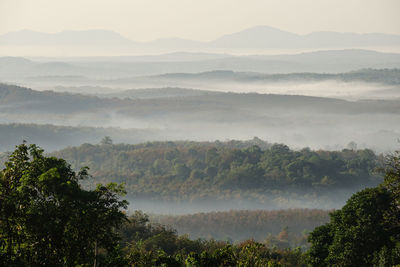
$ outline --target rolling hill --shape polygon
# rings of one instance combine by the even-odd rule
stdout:
[[[21,87],[1,84],[0,89],[0,123],[20,123],[49,124],[80,127],[108,127],[130,129],[142,129],[163,130],[167,137],[162,139],[183,140],[249,139],[255,136],[274,142],[284,142],[292,146],[299,147],[305,146],[331,148],[343,147],[352,140],[364,147],[371,147],[380,151],[394,148],[399,134],[400,100],[370,100],[348,101],[339,99],[290,95],[282,95],[247,93],[212,93],[179,89],[183,93],[178,96],[176,92],[168,97],[159,97],[168,95],[168,88],[150,91],[139,91],[135,99],[103,98],[87,95],[67,93],[56,93],[52,91],[37,91]]]

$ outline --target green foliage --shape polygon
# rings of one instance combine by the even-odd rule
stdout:
[[[303,254],[301,250],[297,249],[286,249],[270,248],[267,244],[249,240],[239,243],[232,244],[224,241],[216,241],[212,239],[206,240],[202,239],[192,240],[185,236],[178,236],[176,232],[164,226],[157,224],[153,224],[149,222],[148,216],[140,212],[135,212],[122,229],[123,243],[126,244],[125,250],[127,254],[128,263],[132,266],[303,266]]]
[[[104,185],[98,185],[96,189],[88,191],[81,188],[79,181],[88,177],[88,173],[85,167],[76,174],[64,160],[53,157],[47,157],[43,155],[43,150],[34,145],[20,144],[5,163],[5,169],[0,172],[0,240],[0,258],[3,265],[58,266],[74,266],[78,264],[92,263],[97,255],[97,248],[113,251],[119,236],[116,231],[127,217],[120,210],[127,207],[127,202],[118,200],[118,196],[124,192],[123,188],[114,184]]]
[[[331,221],[327,224],[316,228],[309,236],[309,240],[312,244],[308,254],[308,261],[311,266],[392,266],[396,264],[400,264],[400,256],[399,252],[400,242],[399,234],[400,230],[399,224],[400,210],[398,199],[398,186],[400,178],[399,165],[400,158],[396,155],[389,157],[385,174],[385,180],[379,187],[366,189],[355,194],[350,198],[342,209],[336,211],[331,214]]]
[[[396,151],[395,153],[389,156],[388,155],[387,161],[384,178],[383,187],[387,188],[393,195],[398,206],[400,205],[400,151]]]
[[[263,221],[272,218],[281,226],[275,235],[269,235],[264,242],[249,240],[238,243],[199,239],[193,240],[185,235],[179,236],[176,230],[161,224],[151,223],[147,214],[137,211],[127,220],[121,209],[126,208],[128,202],[119,200],[118,196],[125,193],[124,187],[115,183],[104,185],[98,184],[94,190],[83,190],[80,184],[89,176],[87,167],[75,172],[63,159],[44,156],[43,150],[34,145],[21,144],[10,156],[0,174],[0,265],[11,266],[83,266],[100,264],[104,266],[296,266],[384,266],[400,265],[399,214],[398,182],[400,178],[398,153],[390,157],[382,185],[362,190],[350,197],[342,209],[332,212],[330,222],[317,228],[309,234],[310,249],[305,255],[301,248],[291,249],[292,227],[285,227],[293,214],[307,221],[325,218],[327,214],[312,210],[277,211],[264,213],[236,211],[181,217],[181,223],[187,224],[191,220],[202,225],[204,221],[222,217],[237,228],[250,227],[246,219]],[[105,144],[95,146],[87,145],[80,147],[84,151],[64,150],[79,156],[73,163],[77,166],[87,161],[94,166],[95,174],[104,178],[112,172],[120,173],[120,177],[131,174],[130,188],[144,190],[150,181],[156,186],[164,186],[173,193],[173,186],[181,185],[180,190],[186,194],[197,194],[193,186],[204,187],[213,184],[212,194],[227,190],[233,192],[245,192],[251,190],[264,193],[271,188],[278,190],[285,188],[307,188],[321,192],[335,188],[356,187],[366,181],[372,184],[377,181],[372,171],[377,165],[378,159],[371,150],[344,150],[340,152],[312,151],[305,149],[301,151],[292,151],[285,145],[274,145],[267,149],[251,146],[238,149],[225,143],[201,145],[194,143],[150,143],[134,146]],[[303,231],[303,241],[307,233]],[[174,220],[168,216],[163,219]]]
[[[298,151],[290,150],[287,146],[278,144],[257,146],[261,140],[253,139],[251,143],[237,141],[208,143],[186,142],[155,142],[136,145],[111,145],[107,146],[86,144],[79,147],[65,149],[54,154],[68,160],[77,169],[86,165],[90,166],[96,180],[102,182],[122,182],[126,184],[126,188],[130,197],[172,200],[207,201],[221,199],[250,199],[262,203],[269,203],[271,207],[284,198],[307,198],[311,201],[315,201],[316,197],[323,195],[327,198],[331,193],[336,200],[335,190],[355,191],[368,186],[375,186],[381,181],[381,177],[373,172],[379,164],[380,158],[370,150],[344,150],[340,152],[302,150]]]

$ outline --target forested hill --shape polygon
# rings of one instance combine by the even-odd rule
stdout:
[[[256,138],[253,143],[235,142],[200,143],[194,142],[155,142],[136,145],[112,144],[95,145],[85,144],[79,147],[68,148],[53,154],[66,159],[75,168],[89,166],[96,182],[110,182],[125,183],[129,198],[142,199],[181,201],[243,200],[249,200],[261,203],[274,203],[269,207],[282,207],[278,204],[285,199],[307,198],[317,202],[319,197],[325,197],[340,201],[342,197],[335,193],[340,190],[341,194],[350,193],[367,186],[374,186],[382,180],[374,171],[379,164],[379,157],[369,150],[317,151],[312,151],[306,148],[300,151],[294,151],[281,144],[270,145],[261,143]],[[283,207],[291,207],[287,202]]]
[[[12,151],[16,146],[25,140],[29,143],[34,143],[49,152],[62,149],[69,146],[77,146],[87,142],[98,143],[106,136],[113,136],[113,138],[116,142],[131,143],[135,144],[145,142],[149,140],[166,140],[171,131],[165,131],[158,129],[126,129],[103,127],[92,127],[80,126],[76,127],[68,126],[63,126],[47,124],[15,124],[17,123],[3,124],[0,123],[0,131],[1,135],[0,142],[0,152]]]
[[[56,93],[52,91],[38,91],[16,86],[0,84],[0,124],[16,123],[20,124],[57,125],[80,127],[91,127],[153,130],[161,130],[150,138],[138,141],[189,140],[214,140],[237,139],[243,140],[258,136],[264,139],[297,147],[309,146],[314,148],[337,147],[342,148],[352,140],[364,147],[380,151],[387,151],[393,148],[399,135],[400,99],[347,101],[341,99],[292,95],[261,94],[253,93],[206,93],[206,91],[195,91],[200,95],[193,95],[194,91],[190,91],[184,96],[160,97],[160,91],[168,95],[168,89],[148,91],[145,99],[115,98],[104,98],[79,94],[65,93]],[[108,134],[120,142],[137,143],[138,139],[126,138],[119,138],[121,131],[117,130],[113,133]],[[61,142],[67,145],[76,145],[82,143],[70,142]],[[38,141],[27,134],[28,142]],[[53,146],[44,142],[46,149]],[[21,133],[14,131],[15,136]]]
[[[310,72],[296,73],[270,74],[251,72],[245,72],[223,71],[219,70],[199,73],[171,73],[150,77],[153,79],[166,80],[164,81],[173,80],[188,80],[209,81],[240,82],[238,83],[259,82],[267,83],[272,82],[281,82],[322,81],[326,81],[333,80],[347,82],[368,82],[395,85],[400,85],[400,69],[362,69],[360,70],[341,73],[314,73]]]

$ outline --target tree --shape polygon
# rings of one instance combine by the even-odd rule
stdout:
[[[391,250],[395,248],[396,244],[394,237],[396,233],[390,224],[386,217],[387,212],[392,210],[394,206],[394,202],[393,195],[384,188],[377,187],[363,190],[353,195],[347,202],[343,208],[332,213],[330,223],[316,228],[310,235],[309,240],[312,244],[309,252],[309,262],[311,266],[371,266],[377,263],[377,256],[381,250],[387,249]]]
[[[308,261],[311,266],[319,266],[321,267],[328,266],[327,259],[329,252],[329,247],[332,243],[333,236],[332,233],[332,228],[330,223],[317,227],[309,234],[308,240],[312,245],[308,251]]]
[[[400,263],[400,152],[398,151],[387,157],[386,166],[384,169],[384,182],[380,185],[374,188],[368,188],[357,193],[350,197],[346,204],[343,208],[332,213],[330,222],[315,229],[310,235],[308,240],[312,244],[308,252],[308,263],[312,266],[393,266]]]
[[[394,154],[390,155],[386,158],[386,167],[384,171],[385,172],[384,179],[382,186],[386,188],[393,194],[396,201],[396,204],[399,208],[400,204],[400,151],[396,151]]]
[[[387,221],[390,221],[390,225],[392,229],[396,234],[395,238],[398,242],[400,247],[400,186],[400,151],[397,151],[393,154],[388,156],[386,160],[386,166],[384,178],[384,181],[381,186],[391,192],[393,196],[394,200],[394,205],[391,210],[388,211],[385,215]]]
[[[88,177],[88,169],[84,168],[76,174],[65,160],[53,157],[44,157],[43,150],[34,145],[29,145],[24,144],[18,145],[5,164],[5,169],[0,172],[0,241],[0,264],[12,266],[18,265],[43,266],[73,266],[80,264],[96,263],[98,247],[109,251],[113,249],[118,239],[117,230],[126,219],[126,215],[120,210],[127,208],[127,202],[118,198],[124,191],[122,187],[115,184],[100,185],[94,190],[87,191],[80,186],[79,181]]]
[[[113,143],[113,142],[110,136],[106,136],[101,140],[100,144],[103,145],[112,145]]]
[[[357,150],[357,143],[353,141],[352,141],[348,143],[347,146],[348,149],[355,151]]]

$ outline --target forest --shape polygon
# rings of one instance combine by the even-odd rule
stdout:
[[[106,143],[94,145],[89,144],[67,148],[51,154],[66,159],[76,171],[85,165],[89,167],[93,176],[91,183],[104,183],[111,182],[124,183],[128,193],[127,198],[138,200],[142,199],[178,202],[201,202],[237,200],[249,200],[269,208],[286,208],[308,203],[311,208],[313,203],[320,208],[335,208],[342,204],[339,194],[346,198],[356,191],[365,187],[374,186],[382,181],[382,175],[376,171],[383,161],[383,157],[367,149],[345,149],[341,151],[314,151],[307,148],[298,151],[292,150],[285,145],[267,143],[257,138],[249,141],[205,142],[149,142],[135,145]]]
[[[270,1],[99,0],[17,0],[0,0],[0,267],[368,267],[400,267],[400,26],[400,0]]]
[[[330,213],[328,222],[317,227],[309,233],[305,232],[300,236],[291,234],[289,227],[284,227],[277,235],[269,235],[262,241],[251,240],[231,242],[233,240],[221,241],[213,239],[192,239],[187,235],[180,235],[172,227],[149,221],[149,216],[137,210],[129,216],[124,212],[128,205],[127,201],[119,198],[126,193],[123,186],[115,183],[99,184],[93,189],[86,189],[78,182],[90,178],[88,168],[82,168],[76,173],[65,159],[44,155],[44,151],[35,145],[28,145],[24,143],[16,147],[15,151],[9,155],[0,174],[0,263],[5,266],[110,266],[336,266],[397,266],[400,262],[400,227],[399,223],[400,169],[400,151],[385,158],[385,163],[382,167],[383,181],[375,187],[364,189],[352,195],[343,207]],[[300,217],[299,223],[322,216],[326,218],[327,214],[320,211],[304,210],[270,212],[232,212],[223,218],[228,219],[231,214],[237,219],[243,216],[253,218],[261,215],[261,220],[273,219],[285,224],[292,215]],[[201,222],[207,215],[201,214],[182,218]],[[165,222],[171,222],[173,218],[164,217]],[[102,146],[110,146],[110,139],[106,139],[107,143]],[[213,218],[218,218],[219,214],[211,214]],[[295,244],[298,248],[290,248],[290,244]],[[272,146],[268,151],[276,149]]]
[[[177,231],[181,235],[187,235],[192,239],[203,238],[221,240],[230,240],[234,242],[244,241],[248,239],[253,239],[259,242],[268,242],[272,245],[282,248],[295,248],[297,247],[308,248],[308,244],[306,238],[308,233],[316,227],[329,222],[329,214],[334,210],[306,209],[286,209],[284,210],[236,210],[213,212],[188,214],[182,215],[169,215],[151,214],[149,218],[151,222],[169,226]],[[277,238],[285,233],[286,240]]]

